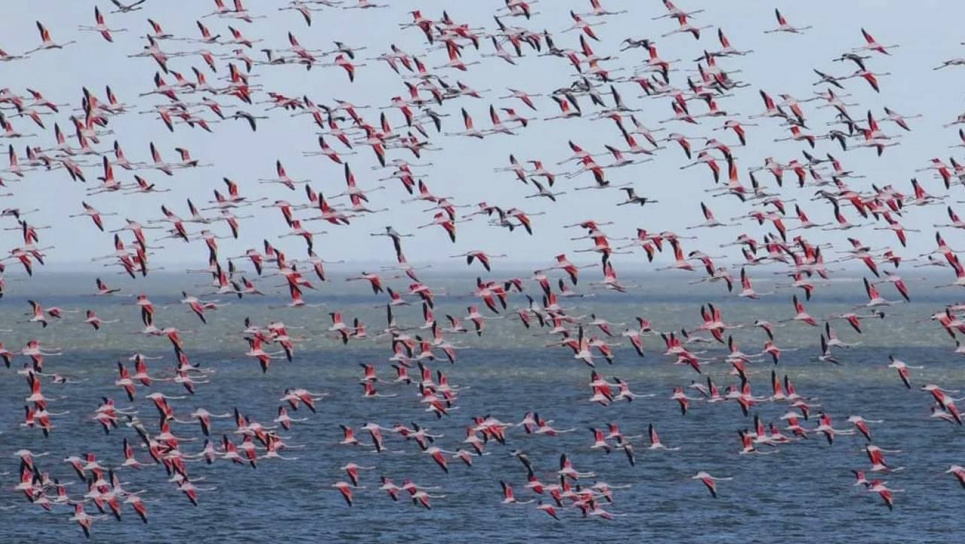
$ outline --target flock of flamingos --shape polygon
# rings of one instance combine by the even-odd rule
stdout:
[[[432,488],[365,471],[390,440],[424,452],[414,462],[436,463],[442,472],[486,462],[483,452],[498,449],[519,459],[520,472],[501,481],[503,505],[537,509],[560,522],[573,517],[613,518],[620,492],[563,455],[557,467],[539,466],[512,443],[520,432],[551,438],[568,432],[572,447],[618,453],[632,466],[641,450],[666,450],[655,424],[639,436],[623,435],[617,424],[584,430],[556,429],[541,414],[527,413],[517,422],[453,412],[463,394],[442,369],[459,372],[457,336],[487,334],[487,321],[498,317],[544,335],[548,344],[587,368],[591,402],[606,406],[634,400],[633,383],[605,378],[597,369],[620,359],[657,356],[656,364],[681,364],[681,386],[665,394],[685,418],[692,403],[732,405],[741,430],[734,451],[746,455],[770,454],[809,438],[833,444],[838,435],[864,436],[867,461],[854,463],[856,482],[891,508],[901,507],[885,479],[895,470],[873,438],[876,421],[831,412],[794,387],[792,374],[780,370],[782,327],[814,328],[813,365],[842,364],[833,322],[855,329],[890,326],[884,308],[915,296],[898,272],[917,266],[944,271],[952,287],[965,287],[965,267],[938,229],[965,229],[947,195],[965,180],[965,164],[936,157],[908,183],[876,184],[846,165],[852,155],[882,156],[915,129],[916,115],[862,107],[858,97],[887,96],[891,55],[901,52],[871,28],[858,28],[801,95],[774,94],[740,78],[741,39],[669,0],[622,3],[633,11],[611,10],[601,3],[505,0],[484,28],[458,21],[457,13],[410,12],[398,27],[425,40],[421,50],[405,51],[394,45],[381,52],[347,42],[322,49],[306,37],[332,11],[389,8],[367,0],[295,1],[249,10],[241,0],[214,0],[214,11],[198,10],[196,35],[171,34],[162,19],[138,19],[146,0],[94,7],[88,26],[52,29],[38,20],[35,44],[0,43],[0,63],[22,63],[123,32],[143,33],[143,49],[118,53],[123,62],[151,64],[155,75],[138,97],[79,87],[73,104],[56,104],[39,88],[0,89],[0,134],[9,158],[0,172],[5,227],[18,233],[0,265],[34,276],[48,261],[43,228],[14,202],[38,177],[85,183],[87,196],[68,228],[98,229],[114,246],[99,260],[137,280],[152,273],[152,247],[167,239],[206,259],[212,287],[203,294],[184,291],[182,302],[204,327],[218,317],[219,297],[250,298],[279,292],[265,278],[283,278],[289,302],[273,311],[279,319],[262,325],[246,321],[243,336],[254,373],[272,373],[272,365],[300,363],[299,340],[279,318],[298,320],[300,308],[315,307],[333,278],[327,278],[318,221],[334,234],[382,211],[372,201],[423,207],[422,224],[386,226],[369,239],[392,250],[396,266],[347,278],[367,283],[386,309],[386,325],[366,324],[333,308],[327,334],[350,346],[369,340],[387,348],[384,362],[362,364],[359,395],[373,402],[425,406],[424,426],[343,422],[344,476],[328,483],[351,508],[361,487],[430,509]],[[260,423],[243,413],[185,409],[179,398],[160,392],[149,357],[136,353],[117,363],[116,398],[105,398],[92,414],[92,432],[125,433],[123,462],[119,452],[93,452],[57,461],[44,457],[44,437],[58,432],[57,390],[72,379],[56,372],[59,350],[35,340],[22,347],[0,345],[0,357],[25,380],[23,433],[35,433],[36,451],[20,450],[15,491],[29,504],[76,522],[88,537],[95,521],[133,514],[148,523],[147,492],[123,489],[126,471],[157,471],[158,488],[174,485],[192,505],[205,508],[197,465],[234,463],[238,470],[287,459],[291,433],[325,401],[323,394],[295,386],[282,392],[275,421]],[[318,192],[319,183],[291,176],[277,160],[273,179],[224,179],[211,202],[161,205],[156,216],[137,222],[103,199],[178,192],[178,173],[210,166],[186,148],[163,149],[148,141],[111,137],[114,118],[146,109],[161,131],[252,131],[270,139],[273,118],[295,116],[316,127],[318,142],[304,142],[319,162],[344,171],[345,189]],[[616,206],[638,207],[644,219],[653,206],[679,207],[696,215],[699,203],[654,201],[646,184],[620,184],[640,164],[686,155],[688,167],[706,171],[707,198],[699,205],[704,221],[681,233],[637,228],[632,238],[611,238],[608,209],[591,209],[559,237],[576,241],[570,254],[589,254],[597,264],[577,265],[563,253],[527,278],[500,277],[498,248],[460,248],[459,227],[470,220],[526,238],[565,196],[584,190],[612,192]],[[762,349],[744,353],[730,337],[725,307],[704,304],[693,330],[669,333],[642,316],[630,326],[572,312],[567,301],[595,291],[619,294],[642,288],[619,279],[623,262],[714,283],[738,300],[783,295],[754,290],[755,271],[766,264],[790,278],[786,322],[757,321]],[[555,123],[562,128],[573,118],[596,119],[607,146],[584,148],[574,133],[568,161],[548,165],[519,147],[487,182],[526,191],[513,206],[459,203],[431,191],[425,159],[459,137],[484,147],[491,139],[525,134],[530,124]],[[164,324],[166,311],[145,293],[118,292],[104,275],[90,291],[140,314],[143,335],[171,342],[174,386],[196,402],[206,401],[205,385],[220,377],[192,361],[180,330]],[[479,273],[466,314],[437,316],[435,290],[406,259],[405,242],[414,236],[430,238]],[[267,76],[276,70],[325,70],[354,82],[368,71],[393,70],[398,85],[378,104],[275,93]],[[522,58],[533,58],[573,77],[566,88],[476,90],[459,80],[481,64],[511,73]],[[862,265],[867,302],[850,312],[823,317],[807,312],[830,273],[826,263],[844,261]],[[919,382],[913,366],[892,357],[895,387],[919,390],[921,411],[958,433],[963,422],[951,384]],[[276,211],[298,244],[283,252],[280,240],[255,241],[242,256],[223,256],[218,239],[245,239],[245,218]],[[93,334],[119,334],[124,325],[87,311],[82,319],[46,300],[31,300],[26,327],[91,326]],[[783,127],[786,143],[760,142],[784,156],[753,165],[740,164],[741,148],[755,143],[757,126]],[[726,265],[695,237],[703,231],[730,226],[743,228]],[[661,37],[609,36],[607,21],[630,16],[666,25]],[[764,12],[760,24],[775,16],[768,40],[790,40],[812,28],[792,14]],[[931,320],[953,339],[965,332],[964,306],[936,308]],[[930,234],[903,227],[905,215],[920,206],[950,219]],[[725,498],[728,478],[693,467],[694,491]],[[441,437],[428,429],[436,418],[464,419],[466,437]],[[732,366],[733,384],[719,386],[699,373],[711,361]],[[699,40],[705,54],[694,60],[669,60],[677,40]],[[570,10],[571,27],[543,29],[539,11]],[[261,26],[289,25],[288,43],[269,44],[257,38]],[[909,236],[935,237],[935,251],[914,257],[904,249]],[[726,111],[731,96],[760,94],[758,111]],[[893,247],[871,248],[858,238],[872,230],[892,231]],[[748,367],[774,364],[770,383],[752,391]],[[761,402],[787,406],[779,421],[764,421],[754,413]],[[953,148],[964,145],[964,115],[947,120]],[[735,219],[714,214],[714,205],[726,199],[747,211]],[[182,444],[184,423],[196,423],[204,446]],[[668,112],[653,128],[639,120],[642,108]],[[622,41],[619,56],[597,56],[598,43]],[[835,244],[811,243],[808,234],[838,230]],[[134,408],[143,397],[154,403],[157,420]],[[946,473],[965,488],[965,468],[953,464]],[[7,289],[29,297],[32,278],[28,277]],[[267,200],[245,195],[265,183],[275,197]],[[401,312],[421,307],[421,316],[403,324],[394,317]],[[936,71],[965,64],[963,58],[935,62]],[[394,384],[409,384],[396,395],[379,392]],[[544,203],[546,212],[526,212],[526,204]]]

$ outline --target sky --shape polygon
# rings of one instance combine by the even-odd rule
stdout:
[[[45,116],[46,131],[21,118],[9,117],[17,129],[40,137],[10,141],[22,157],[25,144],[50,147],[54,120],[68,128],[68,110],[79,107],[83,86],[103,96],[106,84],[132,109],[113,119],[99,149],[108,149],[116,138],[132,161],[149,160],[148,142],[154,142],[167,160],[174,161],[179,146],[211,167],[177,171],[171,179],[153,170],[140,174],[172,192],[150,195],[85,195],[101,167],[88,168],[88,185],[71,182],[63,171],[33,172],[19,183],[0,173],[13,197],[0,197],[0,207],[41,210],[27,217],[33,225],[53,227],[40,233],[53,266],[81,266],[112,251],[112,234],[98,232],[87,218],[67,218],[80,211],[82,199],[113,216],[105,217],[108,229],[122,226],[125,216],[142,222],[159,217],[162,203],[187,216],[186,197],[206,207],[225,176],[237,182],[246,196],[304,202],[304,192],[256,182],[274,176],[274,160],[281,159],[292,178],[311,179],[312,188],[330,196],[344,191],[342,167],[324,158],[301,155],[316,150],[316,129],[308,117],[264,110],[265,104],[244,107],[255,115],[269,115],[253,134],[241,120],[213,124],[214,135],[179,124],[171,134],[153,114],[138,114],[167,99],[137,96],[150,90],[157,66],[150,58],[127,58],[142,49],[149,16],[175,35],[196,38],[199,18],[214,32],[227,36],[229,23],[259,42],[248,54],[261,59],[260,47],[285,48],[289,31],[307,48],[329,50],[336,39],[359,49],[360,66],[353,84],[338,67],[257,66],[251,82],[269,90],[330,105],[335,98],[370,107],[359,111],[373,124],[392,97],[407,93],[402,79],[384,63],[370,59],[395,44],[434,67],[446,62],[445,49],[427,46],[420,30],[401,27],[414,8],[435,19],[445,8],[454,20],[492,31],[501,0],[462,2],[384,0],[391,8],[366,10],[326,9],[315,14],[311,28],[294,12],[276,10],[284,2],[248,0],[250,12],[268,17],[249,23],[202,16],[213,11],[214,2],[146,2],[144,11],[110,15],[108,1],[8,0],[0,25],[0,48],[16,55],[40,43],[34,20],[44,21],[55,41],[78,40],[63,50],[41,51],[25,61],[0,63],[0,85],[24,95],[28,87],[65,106],[57,116]],[[819,141],[816,153],[831,152],[866,178],[848,181],[857,190],[889,184],[911,193],[910,178],[917,175],[929,193],[945,194],[940,181],[929,172],[914,173],[933,157],[955,156],[956,128],[942,128],[962,112],[962,67],[933,71],[943,60],[965,55],[959,23],[965,15],[965,3],[931,1],[720,2],[681,0],[683,10],[705,10],[692,20],[696,26],[710,25],[699,41],[684,33],[661,37],[677,26],[671,19],[651,20],[665,12],[660,1],[608,0],[605,7],[631,13],[606,18],[592,47],[599,56],[620,55],[604,65],[623,77],[644,59],[643,49],[619,53],[620,42],[627,37],[654,39],[663,59],[680,59],[670,81],[680,87],[704,49],[718,49],[715,27],[723,28],[736,48],[755,51],[747,56],[720,60],[718,64],[748,86],[719,101],[720,107],[759,127],[748,127],[749,146],[735,149],[743,183],[750,184],[745,170],[771,157],[783,162],[801,157],[802,143],[772,141],[788,134],[774,119],[747,120],[764,110],[757,90],[807,99],[815,92],[813,68],[839,75],[851,73],[852,66],[830,60],[862,43],[862,26],[885,44],[900,44],[891,57],[874,54],[868,67],[883,75],[879,95],[859,79],[845,82],[855,118],[870,109],[881,119],[884,105],[906,115],[921,114],[908,134],[889,123],[882,128],[902,142],[877,158],[869,148],[842,152],[835,142]],[[632,183],[638,193],[660,201],[647,207],[614,206],[624,198],[617,190],[573,190],[593,183],[589,175],[559,180],[554,190],[568,192],[556,202],[523,198],[534,191],[509,173],[493,171],[507,165],[510,152],[520,159],[539,159],[559,173],[575,167],[555,164],[569,157],[568,139],[597,154],[608,144],[625,147],[618,131],[611,121],[587,119],[536,121],[515,136],[499,135],[480,140],[433,134],[431,144],[443,148],[418,160],[398,150],[389,155],[432,166],[417,170],[433,192],[467,206],[482,201],[533,213],[534,235],[495,227],[478,218],[458,225],[458,244],[451,244],[440,227],[415,230],[432,219],[423,202],[399,203],[407,197],[398,181],[381,182],[372,152],[363,146],[347,159],[363,189],[386,183],[386,189],[371,194],[371,207],[391,210],[357,219],[348,227],[325,225],[326,234],[316,237],[316,252],[326,260],[359,263],[394,260],[390,241],[369,236],[387,225],[418,235],[404,242],[410,262],[454,263],[450,256],[476,249],[503,255],[512,264],[549,263],[555,254],[564,252],[579,260],[597,261],[595,253],[573,253],[591,243],[568,239],[579,234],[561,226],[588,219],[615,222],[604,230],[614,238],[634,236],[636,227],[700,236],[685,247],[738,259],[738,251],[715,249],[745,232],[759,238],[770,229],[743,222],[739,227],[685,231],[702,220],[699,203],[706,200],[721,221],[747,213],[752,207],[731,197],[714,198],[704,191],[714,186],[705,166],[681,170],[689,161],[674,144],[659,152],[653,161],[608,172],[613,184]],[[446,114],[444,132],[460,132],[459,108],[466,107],[479,128],[489,128],[488,105],[514,108],[521,114],[542,119],[558,112],[548,97],[537,98],[538,113],[505,96],[507,86],[542,94],[570,84],[575,72],[565,59],[538,55],[528,48],[514,66],[487,56],[493,47],[485,41],[479,53],[466,48],[464,61],[481,61],[463,74],[443,69],[448,78],[485,91],[482,99],[460,98],[435,109]],[[698,126],[658,122],[672,116],[669,99],[641,97],[636,83],[616,83],[625,101],[650,128],[737,143],[732,133],[711,130],[723,121],[703,118]],[[240,240],[218,240],[224,256],[238,255],[268,238],[295,256],[305,252],[301,239],[276,237],[288,231],[278,210],[252,207],[237,212],[255,217],[242,220]],[[533,19],[505,18],[507,24],[552,32],[558,47],[579,49],[578,32],[561,32],[570,26],[569,11],[587,12],[589,1],[542,0]],[[905,256],[912,257],[934,248],[933,225],[946,219],[943,205],[909,210],[901,222],[913,230]],[[156,242],[154,265],[204,264],[208,254],[202,242]],[[872,247],[898,246],[893,233],[866,228],[845,232],[807,231],[811,242],[831,241],[840,249],[847,236],[856,234]],[[816,188],[796,189],[789,174],[781,197],[801,204],[816,223],[831,221],[830,207],[810,200]],[[76,27],[93,24],[93,5],[101,6],[111,28],[127,28],[112,43]],[[834,112],[809,101],[804,107],[812,134],[826,132]],[[192,66],[203,67],[209,80],[227,74],[225,59],[213,75],[197,55],[173,58],[169,67],[188,75]],[[775,25],[775,6],[796,26],[814,26],[803,35],[764,34]],[[183,41],[163,41],[165,52],[198,51],[200,45]],[[614,256],[618,266],[645,268],[643,254]],[[5,252],[20,243],[18,231],[0,231],[0,248]],[[943,229],[953,247],[965,247],[959,234]],[[386,112],[397,127],[404,123],[397,109]],[[121,182],[131,182],[131,173],[116,170]],[[962,189],[953,187],[949,201],[953,206]],[[585,111],[595,111],[586,97],[580,98]],[[3,226],[16,227],[13,218],[3,218]],[[705,106],[693,101],[693,112],[703,112]],[[859,221],[853,210],[845,208],[849,220]],[[758,178],[776,191],[768,175]],[[211,229],[227,235],[225,224]]]

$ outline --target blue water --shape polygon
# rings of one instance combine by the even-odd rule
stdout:
[[[144,490],[151,523],[144,526],[129,509],[120,523],[108,518],[94,522],[95,541],[250,541],[271,534],[287,540],[402,541],[439,542],[474,538],[487,542],[520,542],[545,538],[598,539],[712,542],[749,541],[951,541],[965,530],[960,510],[965,492],[944,470],[965,460],[965,430],[929,417],[930,395],[905,388],[886,363],[891,352],[924,370],[913,370],[914,385],[937,383],[953,388],[963,383],[962,359],[953,358],[947,344],[928,348],[914,333],[887,343],[894,319],[868,326],[868,345],[838,352],[841,367],[814,362],[814,331],[788,327],[786,336],[808,338],[811,349],[786,353],[776,371],[790,376],[799,392],[832,414],[835,428],[850,428],[846,416],[857,414],[886,422],[872,425],[874,444],[903,452],[885,455],[889,463],[905,469],[883,477],[897,493],[895,511],[889,511],[877,496],[853,485],[852,469],[868,469],[863,437],[842,435],[830,447],[820,436],[780,447],[774,455],[741,456],[737,432],[754,424],[733,402],[712,404],[696,401],[684,417],[671,397],[672,389],[704,378],[662,355],[659,338],[647,337],[647,358],[640,358],[624,344],[611,367],[600,361],[602,375],[622,377],[641,398],[607,407],[588,403],[590,370],[564,350],[532,347],[500,348],[505,330],[527,338],[519,324],[494,321],[482,340],[457,339],[475,347],[460,351],[456,365],[434,361],[462,391],[450,416],[437,421],[418,401],[416,385],[379,384],[379,391],[394,398],[362,399],[360,362],[376,364],[379,377],[392,380],[385,343],[354,343],[345,348],[318,331],[311,334],[323,348],[299,347],[294,362],[276,361],[266,375],[244,357],[237,316],[259,310],[240,306],[227,308],[202,335],[185,335],[191,360],[216,371],[194,397],[170,401],[181,419],[198,406],[217,414],[236,408],[265,425],[271,424],[285,388],[296,386],[327,393],[315,416],[302,409],[290,415],[310,418],[284,433],[298,461],[260,461],[257,469],[225,462],[188,464],[198,487],[218,487],[200,494],[200,505],[193,508],[157,466],[118,471],[128,490]],[[65,385],[44,384],[45,395],[67,397],[50,403],[50,410],[71,412],[56,419],[52,436],[18,427],[28,386],[11,370],[4,370],[0,385],[0,467],[7,490],[15,486],[18,461],[11,453],[21,448],[51,453],[36,460],[40,470],[70,483],[71,496],[85,492],[64,457],[95,452],[101,463],[113,467],[123,462],[122,439],[138,442],[134,431],[124,426],[106,436],[91,416],[104,395],[127,407],[123,392],[114,385],[116,359],[128,356],[136,343],[146,344],[145,353],[166,358],[148,363],[152,374],[165,375],[173,360],[165,340],[126,336],[106,344],[75,321],[55,324],[47,330],[19,325],[14,338],[31,333],[48,344],[72,347],[65,356],[48,358],[46,369],[84,382]],[[490,415],[511,424],[533,409],[570,433],[555,437],[526,435],[521,428],[511,429],[506,446],[491,442],[471,469],[454,460],[447,475],[412,442],[386,432],[387,453],[339,445],[340,425],[418,423],[438,435],[437,447],[457,449],[473,416]],[[501,505],[500,479],[513,484],[521,501],[538,497],[524,488],[527,471],[508,453],[515,448],[528,452],[543,483],[553,483],[560,453],[567,453],[579,470],[598,474],[580,483],[625,486],[605,508],[619,517],[611,521],[582,519],[577,509],[561,507],[559,523],[529,505]],[[0,534],[5,542],[83,538],[65,506],[46,513],[11,491],[0,496]],[[625,435],[646,434],[647,425],[654,422],[665,444],[681,450],[648,452],[640,438],[634,440],[638,464],[631,468],[622,452],[591,451],[590,426],[599,427],[616,421]],[[376,490],[380,475],[437,488],[430,512]],[[657,322],[698,322],[697,315],[678,315],[668,302],[610,306],[603,299],[588,303],[612,317],[643,310]],[[377,469],[364,471],[354,507],[348,508],[331,484],[348,478],[339,468],[350,461]],[[758,313],[772,319],[790,312],[784,305],[731,303],[724,314]],[[771,363],[751,364],[750,377],[755,395],[769,396]],[[155,431],[158,416],[142,387],[133,405],[148,428]],[[691,476],[699,470],[734,480],[720,482],[716,501]],[[721,388],[738,380],[719,361],[703,368]],[[787,403],[762,403],[751,412],[779,424]],[[345,307],[371,312],[370,335],[379,333],[378,311],[363,297]],[[738,330],[744,352],[755,352],[763,339],[759,331]],[[231,419],[215,419],[213,437],[226,433],[240,443]],[[127,322],[113,325],[112,338],[138,329],[133,308]],[[165,308],[167,318],[186,328],[193,318],[178,308]],[[177,436],[202,439],[199,425],[173,424]],[[904,318],[901,322],[930,338],[936,326]],[[181,387],[158,381],[151,390],[181,396]],[[405,324],[420,324],[418,307],[401,311]],[[458,311],[459,301],[444,301],[437,312]],[[201,450],[201,441],[182,443],[184,454]],[[328,326],[327,317],[318,309],[317,331]],[[839,333],[849,341],[860,339],[839,324]],[[900,311],[910,315],[923,310],[912,303]],[[849,301],[831,303],[831,311],[842,311]],[[706,358],[725,353],[712,345]]]

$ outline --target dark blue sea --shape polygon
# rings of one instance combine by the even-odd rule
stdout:
[[[72,497],[87,492],[64,457],[94,453],[101,464],[116,467],[123,462],[122,439],[140,444],[134,430],[122,424],[107,435],[91,417],[104,396],[133,411],[151,432],[157,432],[158,415],[147,395],[152,391],[185,398],[169,400],[180,420],[201,406],[215,414],[239,410],[253,420],[271,426],[285,388],[298,387],[326,394],[314,415],[303,408],[289,415],[309,418],[280,433],[293,448],[282,452],[296,461],[261,460],[256,469],[223,461],[187,464],[192,478],[204,490],[194,508],[143,450],[137,453],[145,468],[117,470],[128,491],[142,490],[150,518],[146,526],[128,509],[119,523],[112,518],[94,521],[94,542],[252,541],[449,541],[520,542],[544,539],[713,542],[838,541],[877,542],[951,542],[965,532],[965,490],[945,471],[951,464],[965,464],[965,429],[930,417],[931,396],[917,387],[932,382],[953,389],[965,386],[965,363],[941,328],[928,320],[934,300],[896,306],[885,320],[868,321],[861,336],[835,321],[841,339],[862,344],[835,353],[841,365],[816,362],[818,331],[797,323],[777,329],[778,344],[788,349],[779,365],[756,359],[747,367],[754,395],[769,397],[771,371],[786,375],[815,408],[805,427],[814,428],[819,410],[831,414],[835,428],[850,429],[850,414],[884,422],[871,425],[874,444],[886,449],[889,464],[903,469],[879,476],[896,490],[894,512],[855,481],[851,471],[869,468],[863,436],[839,436],[832,446],[818,435],[775,448],[761,447],[769,455],[740,455],[739,430],[753,427],[753,415],[784,428],[787,402],[761,402],[745,417],[735,402],[693,402],[684,417],[670,396],[677,385],[699,398],[687,385],[710,376],[721,389],[739,380],[721,360],[704,364],[702,376],[666,357],[660,337],[646,335],[646,357],[640,358],[623,340],[611,366],[599,358],[597,370],[606,378],[621,377],[640,398],[606,407],[590,403],[590,369],[563,349],[541,347],[550,338],[508,319],[490,321],[484,335],[449,335],[461,347],[455,365],[439,359],[426,364],[444,372],[460,391],[450,415],[437,420],[419,401],[417,385],[393,384],[387,341],[353,341],[346,347],[325,330],[330,324],[325,307],[280,311],[295,336],[305,337],[291,363],[276,359],[266,375],[244,354],[243,316],[259,321],[264,304],[235,303],[212,313],[205,328],[182,306],[163,307],[177,294],[153,296],[162,321],[185,330],[185,348],[193,363],[214,371],[192,396],[170,381],[139,388],[132,404],[115,384],[117,363],[136,350],[162,359],[148,361],[151,374],[170,377],[174,358],[166,339],[140,336],[137,309],[127,297],[109,302],[75,294],[86,278],[53,284],[43,296],[68,309],[95,306],[104,319],[123,319],[100,333],[91,330],[73,313],[46,329],[18,322],[29,307],[15,296],[5,299],[1,338],[8,349],[15,352],[31,337],[64,350],[64,356],[48,357],[44,372],[61,374],[78,383],[43,385],[52,411],[70,413],[55,418],[51,437],[20,427],[28,385],[16,371],[27,359],[19,356],[0,378],[0,469],[5,492],[0,495],[0,533],[3,543],[83,539],[67,505],[45,512],[14,491],[19,461],[12,453],[24,447],[34,452],[39,470],[68,483]],[[701,296],[722,305],[726,320],[739,325],[759,317],[777,321],[793,314],[788,304],[723,298],[717,288],[664,279],[651,279],[654,290],[619,299],[603,296],[572,301],[574,314],[595,312],[615,322],[645,314],[660,331],[698,326]],[[576,429],[556,437],[528,435],[522,428],[509,428],[505,446],[491,440],[471,468],[453,459],[447,475],[411,440],[386,432],[386,452],[340,445],[340,423],[355,428],[364,443],[369,437],[357,428],[372,421],[385,427],[416,422],[437,436],[435,445],[445,450],[458,449],[475,415],[515,423],[534,410],[559,430]],[[615,519],[583,518],[577,508],[560,508],[557,522],[530,504],[503,505],[500,479],[515,486],[518,500],[552,500],[525,489],[526,471],[510,451],[526,451],[543,483],[555,483],[560,454],[567,454],[578,470],[597,473],[578,482],[587,487],[602,481],[615,488],[613,504],[603,504]],[[318,300],[351,316],[363,315],[373,337],[386,325],[377,299],[360,290]],[[616,422],[636,447],[637,465],[631,468],[623,452],[592,451],[591,427],[603,427]],[[431,488],[432,511],[378,491],[380,476]],[[808,306],[816,316],[840,312],[861,301],[851,297],[860,286],[831,286],[823,303]],[[348,478],[339,468],[351,461],[365,467],[351,509],[331,484]],[[184,454],[200,451],[203,439],[199,424],[172,424]],[[383,398],[362,398],[362,364],[375,364]],[[912,370],[913,389],[906,389],[887,365],[890,353],[921,369]],[[732,332],[746,354],[759,352],[765,336],[747,326]],[[699,469],[722,478],[716,500],[692,477]],[[665,444],[680,451],[648,451],[644,444],[647,426],[653,423]],[[242,441],[231,419],[215,419],[212,437]],[[461,311],[467,302],[454,293],[439,302],[436,315]],[[416,305],[398,310],[400,325],[421,326],[421,311]],[[708,360],[727,354],[721,344],[692,344]]]

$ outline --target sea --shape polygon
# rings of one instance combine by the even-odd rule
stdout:
[[[745,417],[736,403],[693,401],[685,416],[671,397],[674,386],[701,397],[689,384],[711,378],[720,388],[737,383],[723,345],[713,341],[689,344],[705,360],[700,374],[669,357],[659,336],[647,334],[642,358],[618,335],[640,315],[664,332],[698,328],[701,304],[715,304],[743,353],[758,354],[767,337],[750,325],[759,318],[775,322],[794,316],[785,277],[759,272],[755,290],[776,293],[756,300],[739,299],[721,284],[693,283],[698,274],[649,274],[622,278],[630,292],[620,295],[580,285],[589,296],[560,300],[570,315],[596,315],[613,322],[615,361],[596,360],[596,369],[603,377],[624,379],[638,398],[605,406],[589,402],[591,369],[561,347],[550,347],[546,329],[524,328],[511,310],[529,304],[520,294],[511,295],[508,310],[487,320],[484,334],[447,334],[458,349],[455,364],[442,358],[425,363],[461,389],[450,415],[438,419],[420,403],[417,385],[393,384],[389,343],[383,336],[386,296],[336,273],[304,296],[311,307],[267,309],[286,303],[280,278],[262,279],[267,297],[209,296],[205,277],[158,273],[135,282],[113,275],[109,282],[123,290],[116,296],[95,298],[93,273],[42,273],[34,280],[10,275],[0,306],[0,342],[14,352],[32,338],[64,355],[48,357],[44,371],[69,377],[68,384],[43,383],[51,411],[58,412],[50,438],[20,425],[29,386],[17,371],[27,359],[17,356],[11,369],[0,369],[0,542],[84,541],[67,505],[44,511],[16,491],[20,448],[31,449],[40,470],[68,484],[71,497],[87,492],[64,457],[94,453],[101,465],[118,467],[123,461],[123,439],[139,443],[136,432],[123,424],[106,434],[92,416],[105,396],[157,431],[157,414],[147,394],[164,392],[181,420],[199,406],[213,413],[239,412],[270,427],[286,388],[299,387],[324,394],[314,415],[303,407],[289,415],[306,419],[284,432],[291,460],[261,460],[255,468],[226,461],[188,463],[191,477],[201,489],[198,506],[193,507],[141,449],[142,470],[118,469],[126,491],[140,491],[150,514],[145,525],[127,508],[122,520],[96,519],[91,542],[531,542],[555,540],[574,542],[954,542],[965,536],[965,491],[946,470],[953,464],[965,465],[965,429],[930,417],[931,396],[919,387],[930,382],[952,390],[965,389],[965,357],[954,354],[955,342],[930,316],[959,299],[959,290],[934,288],[945,279],[905,270],[913,301],[883,308],[885,318],[866,318],[860,335],[841,320],[831,320],[838,337],[854,347],[834,350],[839,364],[818,361],[820,329],[793,322],[775,329],[775,341],[785,352],[777,365],[761,357],[747,366],[754,395],[770,397],[771,372],[788,377],[815,408],[804,427],[816,427],[817,412],[828,412],[836,428],[849,429],[848,415],[883,421],[871,424],[873,443],[884,449],[894,472],[875,475],[896,491],[893,512],[851,474],[870,467],[861,435],[841,435],[830,446],[819,434],[775,448],[761,446],[766,455],[740,455],[739,431],[753,428],[753,416],[784,427],[787,402],[761,402]],[[453,459],[446,474],[411,440],[386,432],[386,451],[339,445],[343,426],[418,424],[436,436],[434,444],[444,450],[459,449],[474,416],[488,416],[517,424],[527,412],[536,412],[563,433],[557,436],[527,434],[522,427],[509,428],[505,445],[491,440],[470,468]],[[157,305],[157,325],[180,328],[190,361],[213,372],[192,396],[171,381],[138,388],[134,403],[115,384],[118,363],[136,351],[160,359],[148,361],[151,374],[170,377],[175,358],[167,338],[144,336],[133,295],[144,292]],[[511,451],[525,451],[543,483],[556,483],[560,456],[565,453],[579,471],[596,473],[573,483],[588,487],[602,481],[613,488],[613,502],[601,504],[614,518],[583,517],[577,508],[559,507],[559,522],[529,504],[502,504],[501,480],[515,487],[517,500],[553,502],[525,488],[527,471]],[[260,325],[282,319],[299,342],[292,363],[278,357],[265,374],[245,353],[244,318]],[[421,279],[436,292],[435,319],[464,315],[473,298],[474,275],[435,271]],[[860,272],[820,285],[806,309],[820,320],[866,303]],[[636,447],[636,465],[631,467],[622,451],[594,451],[591,429],[605,426],[616,422]],[[414,505],[404,494],[397,503],[379,489],[381,476],[429,488],[432,510]],[[367,324],[369,338],[343,342],[328,330],[334,310]],[[398,322],[411,335],[428,336],[419,299],[406,296],[411,305],[394,308]],[[228,304],[208,313],[206,326],[178,302],[182,289]],[[332,484],[348,479],[341,467],[350,462],[366,467],[350,508]],[[30,322],[28,298],[68,312],[45,328]],[[198,424],[174,423],[184,454],[200,451],[204,438]],[[362,363],[376,365],[380,398],[362,398]],[[229,417],[214,420],[212,439],[242,441]],[[891,354],[913,367],[910,390],[887,365]],[[721,478],[716,499],[692,476],[700,470]],[[648,451],[645,443],[648,424],[655,426],[669,451]],[[83,322],[86,309],[111,322],[97,332]],[[881,285],[884,298],[901,300],[891,285]],[[396,278],[388,283],[404,293],[407,282]],[[527,280],[528,293],[540,292]]]

